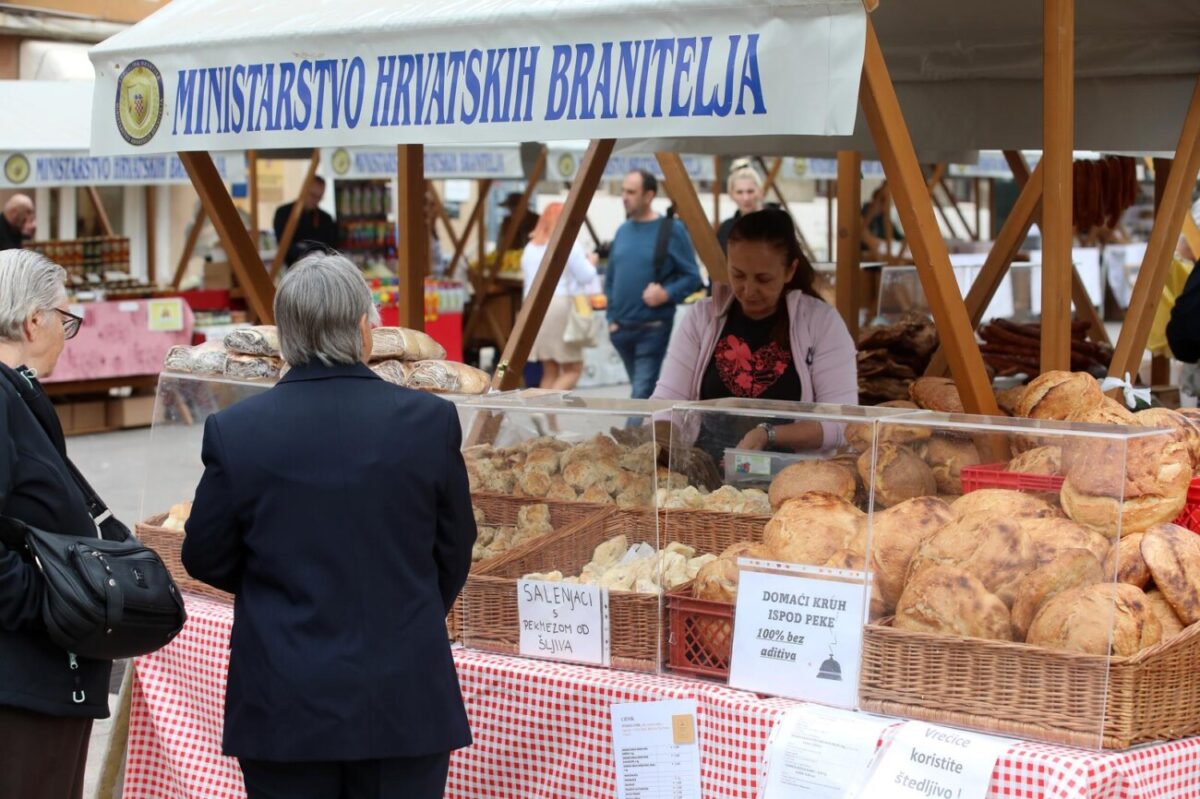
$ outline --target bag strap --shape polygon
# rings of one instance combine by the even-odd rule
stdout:
[[[674,228],[674,207],[670,207],[661,221],[658,228],[653,260],[653,269],[655,282],[662,284],[662,269],[665,264],[668,252],[670,238]]]

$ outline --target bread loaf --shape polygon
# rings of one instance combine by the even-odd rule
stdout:
[[[989,592],[977,578],[963,570],[948,566],[937,566],[926,570],[909,582],[897,604],[894,626],[899,629],[930,633],[997,640],[1013,640],[1009,610],[1001,600]]]
[[[962,520],[947,525],[921,544],[913,558],[909,573],[909,583],[923,571],[941,565],[953,566],[972,574],[1009,607],[1014,603],[1018,582],[1036,568],[1037,562],[1033,542],[1021,529],[1017,520],[992,517],[982,521]]]
[[[372,361],[392,359],[411,361],[440,360],[447,356],[444,348],[424,332],[398,327],[380,327],[372,330]]]
[[[1182,632],[1186,627],[1159,589],[1152,589],[1146,592],[1146,598],[1150,609],[1158,619],[1162,628],[1162,640],[1165,641]]]
[[[1155,585],[1163,594],[1185,626],[1200,621],[1200,536],[1186,529],[1173,524],[1160,524],[1147,530],[1141,542],[1141,553],[1151,572]]]
[[[955,518],[950,506],[936,497],[918,497],[874,514],[871,520],[871,544],[873,568],[886,613],[893,610],[903,590],[912,558],[922,543]]]
[[[370,364],[370,370],[387,382],[400,386],[406,386],[411,369],[411,365],[403,361],[390,360]]]
[[[785,501],[764,528],[764,542],[776,558],[785,562],[818,565],[825,563],[835,552],[847,547],[848,542],[857,537],[866,522],[866,514],[846,501],[828,494],[811,492]]]
[[[874,455],[874,472],[872,476],[872,452],[862,453],[858,461],[858,470],[865,483],[874,486],[874,497],[877,506],[886,508],[916,497],[937,494],[937,485],[932,470],[908,448],[891,444],[879,444]]]
[[[933,411],[948,413],[964,413],[964,408],[957,388],[952,379],[937,377],[920,377],[911,384],[909,391],[911,400],[922,408]]]
[[[1172,431],[1172,437],[1187,448],[1191,461],[1193,474],[1200,465],[1200,425],[1188,416],[1167,408],[1149,408],[1134,414],[1137,423],[1145,427],[1160,428]]]
[[[1050,518],[1062,516],[1055,508],[1045,501],[1027,493],[1005,489],[981,489],[963,495],[951,504],[951,508],[959,519],[996,516],[1013,519],[1038,518]]]
[[[273,379],[278,377],[283,363],[279,358],[271,357],[228,354],[225,359],[225,376],[240,380]]]
[[[1026,640],[1029,644],[1096,655],[1130,656],[1161,641],[1162,627],[1141,589],[1129,584],[1100,582],[1067,590],[1054,596],[1043,605],[1031,624]]]
[[[1016,640],[1025,640],[1034,617],[1046,601],[1066,590],[1103,581],[1104,577],[1100,563],[1092,553],[1083,549],[1069,549],[1059,555],[1052,561],[1038,568],[1020,580],[1016,588],[1015,599],[1012,609],[1012,623]]]
[[[853,473],[838,462],[820,460],[807,460],[791,464],[779,472],[771,481],[768,493],[771,507],[776,510],[787,500],[810,491],[827,493],[853,503],[857,492],[857,482]]]
[[[1025,474],[1051,476],[1056,476],[1062,474],[1062,448],[1058,446],[1039,446],[1021,453],[1013,458],[1005,467],[1006,471]]]
[[[1033,543],[1037,562],[1039,566],[1050,562],[1067,550],[1076,549],[1084,549],[1090,552],[1096,559],[1101,561],[1107,556],[1111,546],[1111,540],[1097,532],[1065,518],[1037,518],[1033,519],[1020,519],[1018,523]],[[1111,572],[1106,570],[1105,574],[1111,576]]]
[[[975,444],[968,439],[949,438],[944,436],[935,436],[922,444],[918,450],[921,456],[930,467],[934,477],[938,493],[944,495],[962,495],[961,470],[965,467],[980,465],[981,459]]]
[[[932,434],[932,427],[903,425],[895,421],[887,421],[878,426],[881,444],[904,444],[929,438]],[[860,453],[867,452],[873,447],[876,422],[848,423],[845,433],[847,443]],[[905,400],[894,400],[881,403],[877,407],[895,408],[914,411],[921,410],[915,403]]]
[[[1105,398],[1096,379],[1086,372],[1049,371],[1042,374],[1029,383],[1016,405],[1015,410],[1017,416],[1047,420],[1066,420],[1074,414],[1088,413],[1099,407]]]
[[[231,352],[245,355],[279,357],[281,353],[277,328],[273,325],[261,325],[233,330],[224,337],[224,347]]]
[[[441,360],[422,360],[413,365],[408,377],[407,387],[419,390],[425,390],[440,393],[465,394],[471,395],[487,393],[491,378],[486,372],[457,362]]]
[[[1145,589],[1150,582],[1151,574],[1149,567],[1141,553],[1141,544],[1145,533],[1133,533],[1112,544],[1103,562],[1103,572],[1106,580],[1112,580],[1115,575],[1117,581],[1133,585]]]

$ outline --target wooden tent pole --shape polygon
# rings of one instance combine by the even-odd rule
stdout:
[[[997,223],[996,180],[993,178],[988,178],[987,183],[988,188],[989,220],[989,238],[995,240],[998,230]]]
[[[973,240],[978,240],[977,227],[973,229],[962,210],[960,205],[958,199],[950,187],[944,175],[938,182],[938,183],[949,200],[952,208],[968,235]]]
[[[844,151],[837,154],[838,172],[838,214],[835,291],[837,308],[852,337],[857,338],[861,303],[859,286],[861,251],[861,154],[856,151]]]
[[[250,228],[252,236],[257,244],[259,232],[259,191],[257,150],[247,150],[246,155]]]
[[[198,207],[192,224],[188,231],[183,250],[172,281],[171,286],[175,291],[179,289],[193,253],[206,218],[206,211],[202,202]]]
[[[498,364],[492,383],[492,387],[504,390],[518,387],[528,354],[558,284],[570,252],[578,236],[586,211],[598,185],[615,143],[614,139],[592,140],[582,159],[580,166],[565,203],[563,212],[551,236],[540,266],[529,293],[519,312],[514,328]]]
[[[873,24],[868,16],[866,24],[866,41],[861,100],[875,144],[881,155],[889,182],[898,199],[897,203],[925,293],[928,298],[936,326],[946,347],[950,369],[967,412],[999,415],[999,410],[969,318],[950,264],[948,251],[935,220],[931,202]]]
[[[762,157],[755,156],[755,160],[760,170],[766,171],[763,183],[763,193],[764,197],[769,193],[774,186],[777,179],[783,163],[783,157],[776,157],[768,168],[765,161]]]
[[[1183,234],[1190,248],[1193,259],[1200,260],[1200,229],[1195,221],[1189,214],[1184,217]]]
[[[825,186],[827,218],[826,233],[827,245],[826,256],[826,260],[831,261],[835,260],[834,245],[834,221],[835,181],[831,180],[825,180]],[[859,195],[861,196],[861,185]]]
[[[463,255],[469,237],[478,220],[482,219],[486,204],[487,198],[493,184],[492,179],[483,179],[478,182],[477,198],[466,223],[459,237],[455,237],[451,227],[451,238],[454,244],[453,256],[450,262],[450,268],[453,269]],[[437,201],[443,215],[445,214],[444,206],[441,206],[440,197]],[[482,255],[479,264],[480,272],[482,272],[484,265]],[[448,217],[445,223],[449,227]]]
[[[275,288],[262,264],[261,258],[208,152],[180,152],[179,156],[199,196],[205,212],[213,224],[223,248],[230,260],[231,267],[251,312],[261,324],[274,324],[273,303]]]
[[[1074,52],[1075,0],[1043,0],[1044,72],[1043,103],[1043,175],[1044,185],[1042,217],[1043,257],[1042,263],[1041,370],[1070,370],[1072,255],[1074,232],[1072,213],[1074,122]]]
[[[712,226],[714,230],[718,229],[721,223],[720,212],[720,199],[721,195],[720,184],[720,167],[721,161],[720,156],[714,156],[713,160],[714,164],[714,178],[712,184]]]
[[[981,205],[982,193],[982,179],[978,177],[974,177],[972,185],[972,192],[974,207],[974,217],[975,241],[981,241],[983,236],[982,221],[982,209]]]
[[[1191,202],[1191,195],[1200,167],[1200,79],[1198,77],[1166,184],[1161,204],[1157,212],[1145,255],[1135,283],[1127,315],[1118,339],[1109,371],[1112,376],[1136,375],[1148,338],[1154,315],[1165,284],[1173,254]]]
[[[147,250],[147,281],[153,287],[157,282],[157,260],[156,256],[157,234],[156,224],[157,220],[157,187],[153,185],[146,185],[145,190],[145,215]]]
[[[696,252],[708,271],[711,281],[728,282],[728,274],[725,256],[714,231],[707,223],[698,195],[679,154],[659,152],[655,155],[664,176],[666,186],[679,217],[686,227]]]
[[[424,282],[428,270],[429,252],[429,239],[425,211],[424,146],[419,144],[397,145],[398,227],[399,286],[400,290],[399,319],[400,326],[416,330],[424,330],[425,315]]]
[[[116,235],[97,189],[93,186],[88,186],[85,190],[94,208],[103,236],[112,237]]]
[[[310,163],[296,199],[293,204],[283,232],[281,240],[277,242],[277,250],[270,269],[270,276],[272,280],[276,278],[285,262],[287,251],[289,250],[299,224],[300,217],[303,211],[304,201],[316,174],[320,161],[320,149],[314,148],[310,159]]]

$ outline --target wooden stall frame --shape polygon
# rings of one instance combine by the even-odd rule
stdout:
[[[1042,215],[1043,252],[1041,278],[1041,368],[1043,372],[1051,370],[1070,370],[1071,311],[1074,226],[1072,217],[1074,119],[1074,48],[1075,0],[1043,0],[1043,41],[1044,63],[1043,96],[1043,192]]]
[[[399,321],[400,326],[423,332],[425,319],[424,282],[429,262],[429,231],[426,223],[425,206],[424,146],[419,144],[397,145],[397,185],[399,200],[397,212],[398,227]]]
[[[102,200],[96,187],[92,186],[87,186],[85,190],[94,208],[103,236],[112,237],[116,235]]]
[[[852,337],[857,339],[861,302],[859,287],[861,263],[861,154],[853,151],[838,152],[838,165],[836,278],[835,282],[836,306]]]
[[[676,208],[679,218],[686,226],[697,255],[708,271],[710,279],[728,283],[727,264],[725,254],[705,216],[697,194],[679,154],[661,152],[656,154],[656,159],[664,176],[665,188]]]

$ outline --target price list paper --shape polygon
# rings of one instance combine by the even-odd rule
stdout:
[[[696,702],[692,700],[667,700],[658,702],[624,703],[611,705],[614,754],[616,767],[617,799],[702,799],[700,779],[700,748],[698,736]]]
[[[878,742],[887,729],[898,723],[894,720],[811,704],[802,704],[784,712],[774,725],[767,749],[762,799],[850,799],[858,796],[875,754]]]

